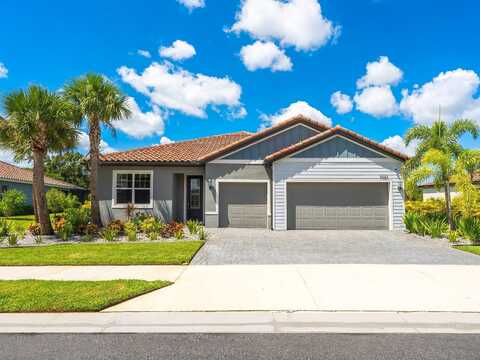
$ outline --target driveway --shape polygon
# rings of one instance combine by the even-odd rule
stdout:
[[[480,265],[480,257],[472,254],[459,251],[451,248],[446,240],[426,239],[401,232],[381,231],[290,231],[280,232],[256,229],[210,229],[211,237],[194,258],[192,265],[217,265],[240,264],[260,265],[275,264],[423,264],[456,265]]]

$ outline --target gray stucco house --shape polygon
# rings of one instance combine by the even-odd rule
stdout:
[[[33,173],[31,169],[26,169],[1,161],[0,162],[0,197],[3,192],[12,189],[16,189],[24,193],[26,197],[26,205],[31,206],[32,204],[32,191]],[[57,188],[63,191],[72,193],[76,195],[82,200],[87,190],[83,188],[70,183],[46,176],[44,177],[46,192],[51,188]]]
[[[303,229],[403,229],[404,197],[400,169],[407,156],[341,127],[328,128],[301,115],[256,133],[240,132],[102,155],[98,184],[102,221],[106,223],[114,219],[125,219],[127,204],[134,203],[137,211],[146,211],[166,221],[196,219],[204,222],[207,227],[237,227],[270,228],[276,230]]]

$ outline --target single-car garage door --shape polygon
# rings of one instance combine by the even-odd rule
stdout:
[[[288,229],[308,230],[319,229],[389,229],[389,196],[388,183],[289,183],[287,187],[287,219]]]
[[[230,183],[226,182],[219,185],[219,227],[257,228],[267,228],[267,183]]]

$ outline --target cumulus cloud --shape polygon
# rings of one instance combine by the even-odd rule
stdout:
[[[169,138],[165,136],[162,136],[160,139],[160,143],[161,145],[173,143],[175,142]]]
[[[390,87],[391,86],[373,86],[364,89],[355,95],[354,98],[357,110],[375,117],[387,117],[395,115],[398,111],[398,105]]]
[[[353,108],[353,103],[349,95],[344,94],[340,91],[336,91],[336,92],[332,94],[330,101],[332,105],[333,106],[334,106],[338,114],[345,114],[351,112]]]
[[[149,51],[140,49],[138,51],[137,49],[137,54],[146,58],[151,58],[151,53]]]
[[[177,0],[178,2],[186,7],[191,11],[196,8],[200,8],[205,7],[205,1],[203,0]]]
[[[238,34],[244,32],[249,34],[252,38],[262,40],[272,40],[279,41],[283,47],[292,46],[299,50],[307,51],[319,48],[326,44],[330,40],[336,38],[340,32],[340,28],[333,25],[331,21],[324,17],[322,13],[321,7],[317,0],[291,0],[287,1],[273,0],[243,0],[239,9],[236,15],[236,21],[229,30]]]
[[[14,160],[14,156],[13,152],[8,149],[2,148],[0,148],[0,161],[6,162],[20,167],[31,167],[32,163],[28,161],[23,161],[17,162]]]
[[[240,53],[243,63],[249,71],[254,71],[258,69],[271,69],[272,72],[279,71],[290,71],[292,68],[292,63],[290,58],[286,55],[284,51],[280,49],[272,42],[268,42],[256,41],[255,43],[243,47]]]
[[[418,145],[418,142],[414,141],[412,142],[407,146],[405,143],[404,139],[399,135],[395,135],[388,138],[384,140],[381,144],[391,148],[409,156],[414,156]]]
[[[388,56],[381,56],[378,61],[371,62],[367,63],[366,68],[366,74],[361,78],[357,82],[357,87],[361,88],[372,86],[397,85],[403,77],[403,72],[396,66],[390,62]]]
[[[330,118],[326,116],[319,110],[311,106],[305,101],[299,101],[294,103],[293,103],[287,107],[282,109],[278,113],[271,115],[262,115],[261,117],[264,123],[263,127],[274,125],[291,118],[300,115],[304,116],[320,123],[327,126],[331,126],[332,122]]]
[[[210,106],[215,108],[219,106],[227,106],[230,111],[239,111],[242,107],[240,101],[242,89],[239,85],[227,77],[221,78],[209,76],[201,74],[194,74],[173,65],[170,63],[166,62],[162,64],[153,63],[144,70],[142,74],[138,74],[136,70],[123,66],[117,70],[123,81],[131,86],[139,92],[147,96],[153,105],[172,110],[176,110],[188,115],[203,118],[207,117],[206,108]]]
[[[78,149],[82,152],[88,153],[90,150],[90,145],[89,138],[88,134],[82,131],[79,135]],[[100,152],[104,154],[109,153],[117,151],[108,144],[108,143],[103,140],[101,140],[100,147]]]
[[[7,78],[8,76],[8,70],[4,64],[2,63],[0,63],[0,78]]]
[[[192,57],[196,55],[196,51],[194,47],[186,41],[180,40],[175,40],[170,47],[160,47],[159,52],[160,56],[165,57],[163,58],[168,58],[179,61],[180,60],[184,60]]]
[[[410,92],[406,90],[401,91],[403,96],[400,105],[400,109],[405,115],[411,117],[417,124],[429,124],[438,119],[440,110],[441,110],[441,118],[445,121],[450,122],[458,118],[470,118],[480,123],[480,100],[478,93],[480,82],[479,76],[473,71],[460,69],[441,73],[430,81],[419,87],[415,88]]]
[[[158,135],[162,135],[164,132],[164,115],[158,106],[153,105],[152,111],[146,112],[142,112],[134,98],[130,97],[128,99],[128,106],[131,112],[130,117],[121,120],[113,121],[112,124],[115,129],[119,130],[132,137],[138,139],[142,139],[149,136]]]

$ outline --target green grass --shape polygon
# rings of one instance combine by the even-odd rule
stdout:
[[[14,228],[17,229],[27,230],[28,226],[31,224],[35,222],[34,215],[20,215],[18,216],[7,217],[3,217],[1,218],[5,219],[13,224]]]
[[[0,249],[0,266],[24,266],[65,265],[177,265],[188,264],[195,254],[203,245],[203,241],[182,241],[178,242],[152,243],[142,243],[86,244],[72,244],[52,245],[36,247],[12,248],[6,248]]]
[[[472,245],[474,246],[455,246],[456,249],[461,250],[463,251],[472,253],[476,255],[480,255],[480,246],[476,246]]]
[[[110,281],[51,281],[29,280],[19,280],[17,281],[0,281],[0,312],[4,313],[19,312],[92,312],[99,311],[129,299],[171,284],[165,281],[118,280]]]

